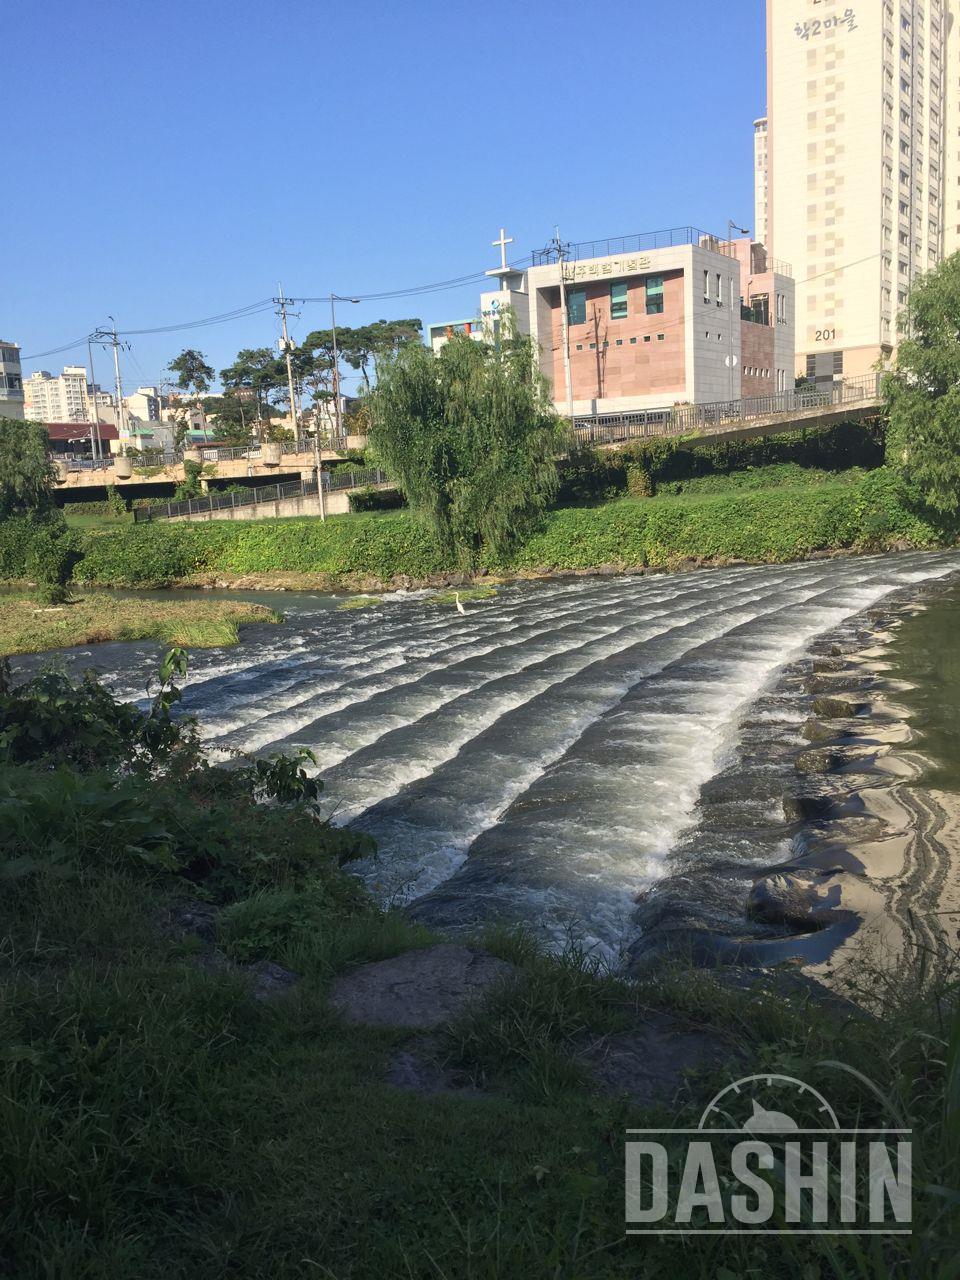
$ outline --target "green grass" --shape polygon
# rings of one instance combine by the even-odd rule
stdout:
[[[79,591],[62,606],[40,605],[31,595],[10,593],[0,596],[0,656],[40,652],[46,650],[120,640],[152,639],[161,643],[189,648],[208,648],[237,644],[240,625],[257,622],[280,623],[281,616],[267,607],[243,601],[225,601],[204,599],[167,601],[133,597],[108,596]]]
[[[496,589],[492,587],[478,586],[440,591],[433,595],[426,598],[425,603],[436,605],[455,605],[458,598],[463,603],[468,603],[472,601],[480,601],[495,598],[497,594]]]
[[[119,515],[114,513],[88,512],[83,509],[84,504],[69,504],[63,508],[64,517],[68,526],[79,530],[102,530],[111,529],[133,525],[132,514]]]
[[[349,963],[384,957],[427,940],[396,916],[327,922],[322,937],[279,951],[305,978],[289,996],[267,1007],[256,1003],[237,980],[196,970],[184,945],[156,939],[160,902],[135,881],[117,874],[71,886],[46,882],[43,902],[6,930],[8,966],[4,979],[0,1258],[13,1276],[125,1280],[187,1274],[279,1280],[313,1274],[353,1278],[423,1276],[589,1280],[679,1275],[890,1277],[955,1275],[951,1236],[957,1206],[923,1187],[956,1185],[956,1135],[943,1113],[948,1029],[938,1024],[956,997],[952,990],[897,992],[882,1024],[834,1017],[798,1002],[729,992],[701,973],[675,968],[637,986],[611,977],[581,954],[553,960],[526,954],[520,982],[450,1028],[444,1040],[446,1056],[489,1094],[475,1099],[420,1098],[378,1082],[402,1034],[346,1027],[325,1002],[330,977]],[[694,1124],[704,1099],[742,1069],[787,1071],[820,1088],[861,1123],[890,1122],[885,1107],[852,1077],[823,1063],[837,1059],[864,1066],[918,1133],[918,1231],[911,1240],[705,1239],[698,1244],[625,1238],[622,1220],[623,1131],[632,1124]],[[678,1105],[647,1111],[591,1092],[569,1049],[584,1032],[613,1032],[653,1006],[721,1030],[744,1065],[708,1076],[686,1090]],[[67,966],[50,967],[50,957],[67,951]]]
[[[380,597],[363,595],[359,595],[350,597],[337,605],[339,611],[363,609],[380,603]]]

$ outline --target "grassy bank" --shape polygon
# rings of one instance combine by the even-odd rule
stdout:
[[[598,506],[561,509],[549,513],[541,530],[520,545],[506,563],[487,563],[483,568],[498,573],[594,568],[602,565],[670,567],[685,559],[785,561],[823,550],[878,548],[895,544],[932,546],[953,534],[914,511],[902,486],[885,468],[870,472],[821,478],[818,483],[782,483],[768,489],[728,484],[721,492],[702,491],[614,501]],[[87,535],[84,557],[76,572],[78,580],[123,585],[164,585],[278,573],[304,576],[303,583],[373,588],[402,578],[425,579],[454,569],[431,543],[424,529],[407,511],[317,519],[146,525]]]
[[[117,640],[152,639],[167,645],[202,648],[237,644],[239,626],[249,623],[282,621],[279,615],[264,606],[251,603],[202,599],[167,601],[109,596],[80,591],[67,603],[58,606],[40,605],[31,595],[0,594],[0,657]]]
[[[187,1275],[248,1280],[466,1278],[470,1280],[606,1280],[654,1277],[888,1277],[954,1275],[960,1071],[955,982],[947,975],[907,968],[895,979],[863,969],[858,985],[882,1021],[759,988],[741,991],[678,965],[627,983],[576,952],[548,958],[520,934],[493,933],[484,945],[517,965],[516,976],[436,1036],[437,1053],[473,1092],[425,1097],[386,1085],[383,1070],[409,1033],[347,1025],[327,1002],[331,980],[350,966],[428,944],[428,933],[376,908],[342,867],[368,848],[360,838],[318,822],[307,807],[314,798],[296,762],[227,771],[203,764],[187,727],[170,721],[171,690],[162,691],[148,716],[118,707],[91,682],[75,691],[52,674],[19,692],[0,687],[0,806],[7,817],[0,852],[0,1271],[23,1280],[157,1280]],[[913,1237],[702,1237],[695,1242],[623,1235],[623,1131],[632,1125],[694,1125],[714,1090],[749,1071],[789,1072],[825,1092],[849,1124],[913,1126],[922,1138],[915,1147],[916,1218]],[[646,1108],[598,1090],[575,1053],[585,1036],[616,1034],[659,1011],[718,1039],[722,1060],[668,1104]],[[268,1001],[254,998],[245,964],[268,958],[299,974],[297,985]],[[880,1095],[836,1062],[866,1067]]]

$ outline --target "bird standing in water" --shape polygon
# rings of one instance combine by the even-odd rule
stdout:
[[[463,605],[460,600],[458,591],[455,594],[455,602],[458,613],[465,615],[466,611]]]

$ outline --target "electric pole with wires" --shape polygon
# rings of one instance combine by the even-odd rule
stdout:
[[[292,304],[303,300],[284,297],[282,284],[278,284],[278,297],[273,299],[277,309],[276,313],[281,320],[282,336],[280,344],[284,352],[286,363],[291,419],[298,453],[300,449],[301,437],[299,414],[298,416],[295,384],[292,366],[291,351],[294,345],[289,337],[287,322],[287,308]]]
[[[109,315],[113,325],[112,329],[99,328],[90,335],[88,342],[105,348],[110,347],[113,351],[115,375],[116,417],[119,440],[122,448],[126,434],[126,422],[122,383],[119,360],[119,350],[130,350],[130,343],[119,339],[115,318]]]
[[[564,267],[566,247],[561,241],[558,226],[555,230],[554,245],[557,256],[560,284],[560,300],[562,335],[562,350],[568,411],[571,427],[574,427],[574,407],[569,340],[569,320],[567,304]]]

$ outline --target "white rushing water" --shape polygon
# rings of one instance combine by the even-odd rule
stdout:
[[[455,927],[498,916],[533,923],[561,938],[569,929],[612,956],[625,939],[636,894],[663,875],[665,858],[689,824],[702,786],[716,773],[736,736],[742,711],[814,638],[901,587],[958,570],[956,554],[914,554],[656,576],[592,579],[510,586],[490,601],[469,604],[467,615],[417,599],[392,599],[363,611],[336,612],[326,597],[284,595],[285,627],[251,629],[237,649],[194,656],[184,705],[199,718],[212,754],[310,747],[325,781],[325,806],[337,822],[352,821],[378,839],[378,856],[357,870],[385,901],[413,902],[416,913]],[[142,692],[144,647],[109,646],[108,673],[120,693]]]

